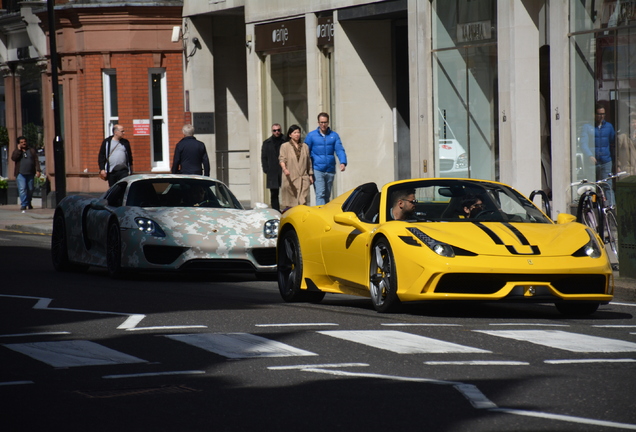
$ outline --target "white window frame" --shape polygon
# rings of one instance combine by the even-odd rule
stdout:
[[[170,171],[169,148],[168,123],[168,100],[167,77],[165,68],[148,68],[149,104],[150,132],[151,134],[150,139],[151,171]],[[161,74],[161,115],[153,115],[153,108],[152,75]],[[154,120],[162,120],[162,160],[158,161],[154,160]]]
[[[102,69],[103,89],[104,118],[104,136],[107,137],[112,135],[113,126],[119,122],[119,117],[112,114],[111,99],[113,89],[111,89],[111,76],[117,76],[116,69]],[[113,96],[117,99],[117,93]]]

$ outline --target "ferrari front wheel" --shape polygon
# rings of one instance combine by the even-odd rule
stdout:
[[[306,292],[301,289],[302,276],[303,270],[302,255],[297,234],[293,229],[283,233],[279,241],[277,266],[278,270],[278,284],[281,297],[287,302],[296,302],[306,300]]]
[[[396,309],[400,306],[400,301],[397,292],[397,279],[396,268],[393,254],[390,245],[386,239],[381,239],[375,243],[372,249],[370,268],[369,290],[374,308],[379,312],[388,312]]]

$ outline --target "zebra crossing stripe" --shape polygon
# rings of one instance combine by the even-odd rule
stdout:
[[[145,363],[146,361],[130,355],[119,352],[90,341],[75,340],[73,341],[43,342],[11,344],[4,344],[4,346],[12,350],[26,355],[37,360],[48,364],[54,367],[71,367],[139,363]]]
[[[535,344],[568,351],[572,352],[589,353],[595,353],[632,352],[636,351],[636,343],[626,341],[593,336],[555,330],[505,330],[501,331],[473,330],[477,332],[505,338],[529,342]]]
[[[233,359],[267,357],[315,356],[317,354],[290,346],[283,343],[247,333],[228,333],[224,334],[216,333],[199,333],[195,334],[166,335],[167,338],[178,341]]]
[[[439,340],[394,330],[376,330],[344,331],[337,330],[333,331],[319,331],[318,333],[337,338],[350,341],[401,354],[434,353],[490,353],[490,351],[480,349]]]

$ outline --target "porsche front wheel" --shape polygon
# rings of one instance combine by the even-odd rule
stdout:
[[[375,309],[379,312],[388,312],[396,309],[400,306],[400,301],[397,294],[397,277],[394,257],[390,245],[387,240],[381,238],[373,247],[371,256],[369,285],[372,302]]]
[[[288,230],[282,236],[279,242],[277,267],[278,269],[278,284],[281,297],[288,302],[294,302],[306,300],[305,291],[301,290],[301,286],[303,269],[302,256],[297,233],[293,230]]]
[[[108,228],[107,239],[107,269],[110,276],[114,278],[121,278],[124,273],[121,266],[121,239],[119,225],[116,223],[111,223]]]
[[[53,224],[53,230],[51,240],[51,253],[53,265],[56,271],[85,271],[89,266],[73,263],[69,260],[68,251],[68,242],[65,218],[61,210],[58,210],[55,214]]]

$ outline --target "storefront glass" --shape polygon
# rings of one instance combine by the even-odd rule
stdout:
[[[497,78],[496,15],[494,1],[472,2],[466,0],[448,1],[435,0],[433,4],[434,15],[433,32],[433,79],[435,122],[435,175],[441,177],[480,178],[494,180],[498,179],[497,159],[498,155]]]
[[[616,137],[608,143],[611,157],[611,172],[627,171],[630,175],[636,174],[636,95],[631,86],[636,80],[636,1],[611,1],[583,2],[579,0],[570,0],[571,110],[572,114],[571,131],[572,137],[571,146],[572,158],[571,175],[572,181],[584,179],[596,180],[602,175],[597,158],[606,146],[600,137],[608,127],[599,128],[601,117],[595,115],[599,106],[605,109],[604,121],[612,125]],[[573,192],[572,199],[577,199]]]
[[[273,54],[269,56],[269,83],[265,83],[269,91],[268,103],[271,115],[271,123],[280,123],[283,127],[285,133],[291,124],[296,124],[301,127],[303,136],[307,134],[308,130],[307,82],[306,69],[306,51],[295,51],[285,53]]]

